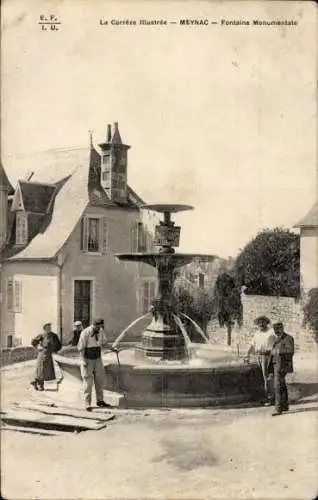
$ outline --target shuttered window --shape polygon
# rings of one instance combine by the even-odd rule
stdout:
[[[100,220],[96,218],[88,218],[88,252],[99,252],[100,250]]]
[[[146,252],[147,250],[147,242],[148,244],[147,233],[144,224],[141,222],[134,222],[133,224],[132,222],[131,237],[131,251],[134,252]]]
[[[22,284],[21,280],[15,279],[7,279],[6,295],[7,305],[7,310],[11,312],[20,313],[22,310]]]
[[[131,246],[130,251],[133,252],[137,252],[138,250],[138,227],[136,223],[134,221],[131,226]]]
[[[108,232],[107,217],[91,217],[84,217],[82,221],[82,235],[81,240],[82,246],[82,250],[86,252],[93,253],[107,253],[108,247]]]
[[[7,292],[6,290],[7,307],[8,311],[9,311],[13,312],[14,308],[14,283],[12,279],[8,279],[7,282]]]
[[[20,245],[22,246],[27,244],[28,240],[28,230],[27,219],[27,215],[25,212],[21,211],[16,213],[16,237],[15,241],[16,245]]]

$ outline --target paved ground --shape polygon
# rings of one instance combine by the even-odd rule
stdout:
[[[289,414],[275,418],[271,417],[271,409],[263,408],[215,410],[177,410],[121,414],[103,430],[52,437],[30,435],[7,431],[1,432],[2,462],[2,496],[9,500],[27,499],[168,499],[286,499],[313,500],[318,492],[316,474],[318,469],[317,452],[318,437],[317,430],[318,390],[316,366],[316,358],[295,359],[296,372],[292,380],[291,395],[298,402],[293,405]],[[26,398],[28,393],[26,381],[30,378],[33,363],[26,363],[18,367],[3,369],[2,374],[2,404]]]

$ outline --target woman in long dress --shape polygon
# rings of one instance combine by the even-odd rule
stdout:
[[[44,391],[44,381],[55,380],[56,378],[52,354],[57,352],[62,348],[59,338],[51,329],[51,324],[48,323],[43,326],[43,333],[34,338],[31,343],[38,351],[35,374],[34,380],[31,383],[36,390]]]

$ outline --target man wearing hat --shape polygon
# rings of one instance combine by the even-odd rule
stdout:
[[[250,345],[247,355],[247,361],[249,361],[250,354],[253,353],[256,355],[258,363],[262,371],[264,381],[265,401],[265,407],[274,404],[273,384],[272,375],[269,370],[271,357],[271,350],[276,340],[276,337],[274,333],[270,328],[270,320],[265,316],[260,316],[253,321],[257,328],[257,330]]]
[[[104,329],[104,319],[95,319],[92,325],[86,328],[81,332],[78,344],[77,346],[82,358],[81,369],[81,373],[83,381],[83,386],[86,410],[91,412],[91,401],[93,382],[95,385],[96,398],[97,406],[102,407],[107,407],[108,405],[104,402],[103,391],[105,380],[104,368],[101,357],[101,349],[107,342],[106,335]]]
[[[83,326],[81,321],[75,321],[73,325],[72,337],[68,344],[68,345],[73,346],[77,346],[79,341],[80,335],[83,329]]]
[[[289,407],[288,396],[288,391],[286,383],[286,375],[293,372],[294,338],[285,332],[284,325],[282,322],[277,322],[272,325],[276,336],[276,340],[272,348],[272,363],[274,375],[275,405],[275,410],[273,416],[279,415],[283,412],[288,411]]]

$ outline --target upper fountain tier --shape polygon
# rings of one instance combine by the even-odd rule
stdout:
[[[161,265],[168,262],[172,268],[180,267],[189,263],[196,258],[212,262],[215,258],[214,255],[207,254],[185,253],[176,253],[174,247],[179,247],[180,233],[181,228],[175,225],[171,218],[171,214],[193,209],[191,205],[175,204],[150,204],[141,206],[141,208],[164,214],[164,220],[159,223],[155,228],[155,232],[154,245],[159,249],[155,252],[133,253],[126,253],[116,254],[117,258],[122,261],[144,262],[156,268]]]

